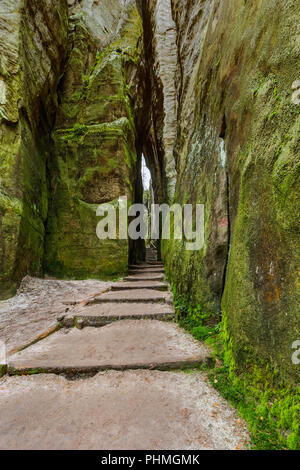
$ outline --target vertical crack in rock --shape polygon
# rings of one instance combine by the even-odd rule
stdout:
[[[174,196],[177,178],[176,166],[174,156],[174,144],[176,136],[177,120],[176,94],[175,79],[177,68],[176,26],[172,17],[171,0],[157,0],[154,11],[153,38],[153,44],[154,58],[153,71],[156,79],[162,82],[162,94],[164,115],[163,118],[163,132],[162,139],[164,151],[164,166],[167,183],[167,191],[169,199],[172,200]]]

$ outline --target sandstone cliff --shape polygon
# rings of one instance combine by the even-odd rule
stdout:
[[[205,203],[205,248],[198,252],[187,252],[181,242],[163,242],[163,258],[178,291],[213,315],[222,314],[230,349],[236,362],[245,367],[251,354],[262,360],[270,361],[285,377],[294,382],[299,378],[299,366],[292,363],[292,343],[300,337],[299,324],[299,236],[295,214],[299,209],[299,108],[294,90],[299,79],[299,31],[296,19],[300,6],[298,1],[210,1],[144,0],[143,5],[145,30],[149,36],[148,69],[152,79],[154,130],[159,151],[165,163],[162,167],[167,197],[175,203]],[[170,179],[169,167],[173,157],[176,170]],[[175,182],[175,196],[167,190],[170,182]],[[175,135],[172,149],[167,142],[172,142]],[[168,46],[172,47],[172,55],[168,51]],[[158,102],[163,95],[163,105]],[[172,45],[176,44],[176,55]]]
[[[103,278],[125,273],[132,248],[126,241],[99,241],[96,236],[96,207],[103,202],[114,202],[123,194],[136,203],[142,200],[140,163],[142,151],[151,170],[155,202],[205,203],[205,245],[199,252],[187,252],[178,241],[162,241],[162,255],[171,279],[177,290],[210,316],[209,321],[217,323],[222,315],[228,355],[239,368],[246,368],[249,360],[268,363],[293,385],[299,378],[299,366],[292,363],[292,343],[299,339],[299,237],[296,214],[299,209],[299,63],[300,45],[298,24],[299,0],[189,0],[152,0],[124,1],[60,0],[39,2],[32,0],[2,1],[0,7],[0,294],[2,298],[12,296],[25,273],[36,275],[48,274],[70,278]]]

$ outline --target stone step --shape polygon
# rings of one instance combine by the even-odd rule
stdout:
[[[52,335],[20,352],[8,357],[8,372],[11,376],[17,372],[25,373],[63,373],[70,374],[95,372],[112,369],[118,370],[155,369],[178,369],[182,367],[192,367],[209,361],[210,353],[207,348],[197,342],[187,333],[174,324],[155,320],[122,320],[100,328],[92,328],[88,327],[81,330],[76,328],[68,329],[62,329]]]
[[[151,268],[147,267],[139,268],[134,268],[130,267],[129,270],[129,274],[138,274],[143,272],[144,273],[164,273],[164,268],[156,267]]]
[[[79,328],[87,326],[102,326],[118,320],[133,319],[153,319],[165,321],[170,321],[175,319],[175,312],[173,306],[167,304],[155,303],[103,303],[101,304],[91,305],[75,309],[63,318],[63,326],[68,327],[78,326]]]
[[[144,264],[131,265],[130,264],[129,269],[162,269],[164,268],[163,264],[153,263],[142,263]]]
[[[156,273],[142,273],[142,272],[135,275],[131,275],[125,278],[124,277],[124,281],[134,282],[145,281],[161,281],[165,279],[165,278],[164,274]]]
[[[170,293],[166,292],[161,292],[156,290],[146,289],[138,289],[134,290],[128,289],[129,290],[115,292],[111,291],[100,296],[95,298],[91,303],[94,304],[104,303],[111,302],[129,302],[134,303],[139,302],[144,303],[148,302],[152,303],[163,302],[171,302],[171,297]]]
[[[134,289],[148,289],[159,290],[163,291],[168,290],[168,286],[166,283],[150,280],[152,281],[148,281],[142,280],[144,281],[128,282],[117,282],[112,284],[111,289],[113,291],[120,291]]]
[[[128,276],[133,277],[131,276],[148,275],[153,275],[151,274],[157,275],[162,274],[160,275],[165,275],[164,271],[158,271],[140,270],[130,270],[129,269]]]

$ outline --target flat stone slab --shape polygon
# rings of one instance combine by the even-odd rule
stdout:
[[[144,281],[128,282],[117,282],[112,284],[111,289],[113,291],[127,290],[134,289],[145,289],[164,290],[168,290],[168,286],[166,283],[150,280],[152,281],[142,280]]]
[[[100,326],[111,323],[114,321],[125,319],[153,319],[165,321],[175,320],[175,312],[173,306],[167,304],[155,303],[104,303],[100,304],[90,305],[74,309],[71,313],[65,316],[63,320],[63,325],[67,327],[75,326],[80,321],[83,326]]]
[[[147,270],[143,269],[145,270],[129,270],[128,273],[129,276],[144,274],[165,274],[164,271],[164,270],[157,269],[155,270]]]
[[[61,376],[43,375],[20,377],[6,377],[0,381],[0,449],[15,450],[21,449],[32,450],[159,450],[244,449],[249,436],[244,423],[238,418],[237,414],[217,393],[207,382],[201,373],[186,374],[181,372],[135,371],[118,372],[111,371],[99,373],[91,379],[70,381]]]
[[[129,277],[124,278],[124,281],[128,281],[132,282],[137,281],[161,281],[165,279],[165,275],[162,273],[144,273],[142,272],[137,274],[128,276]]]
[[[146,263],[142,263],[134,265],[130,265],[129,268],[133,269],[137,268],[138,269],[153,268],[160,267],[158,268],[163,268],[164,267],[163,263],[159,262],[148,262]]]
[[[195,340],[187,333],[175,324],[151,320],[122,320],[101,328],[63,329],[22,351],[10,356],[8,360],[8,367],[18,371],[37,370],[50,372],[94,371],[112,369],[122,370],[129,369],[179,368],[183,366],[207,362],[211,356],[208,349]]]
[[[0,342],[5,343],[7,351],[11,351],[31,342],[46,331],[49,330],[56,321],[57,317],[64,315],[67,307],[66,301],[80,302],[84,300],[93,298],[97,293],[98,297],[102,291],[110,288],[112,282],[102,282],[94,280],[84,281],[69,281],[49,279],[40,279],[26,276],[23,280],[16,296],[5,301],[0,301]]]
[[[116,292],[111,291],[100,296],[94,299],[93,303],[116,302],[152,302],[150,303],[157,302],[164,302],[170,299],[170,294],[167,292],[162,292],[154,290],[146,289],[138,289],[134,290],[128,289],[128,290]]]
[[[164,273],[164,267],[156,266],[150,267],[152,266],[145,267],[135,266],[137,267],[130,266],[129,268],[129,272],[135,272],[140,273],[138,272],[153,273]]]

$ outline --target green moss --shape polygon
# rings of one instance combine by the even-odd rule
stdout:
[[[38,369],[31,369],[17,370],[12,367],[8,367],[8,374],[11,376],[19,376],[32,375],[36,375],[45,373],[45,371],[46,370],[37,368]]]
[[[7,366],[5,365],[0,365],[0,379],[6,375],[7,373]]]
[[[290,139],[290,137],[289,135],[285,135],[283,140],[276,150],[275,154],[275,158],[278,158],[282,152],[283,149]]]
[[[210,316],[199,307],[192,307],[186,298],[178,295],[174,288],[174,303],[180,326],[184,328],[199,341],[205,341],[213,349],[214,367],[209,367],[208,376],[214,388],[238,410],[241,417],[246,420],[249,427],[251,440],[251,448],[260,450],[281,449],[300,450],[300,390],[293,387],[281,380],[277,371],[271,369],[269,365],[264,363],[253,355],[253,351],[249,347],[244,348],[245,361],[248,365],[242,369],[237,367],[232,349],[234,346],[225,321],[214,327],[205,325]],[[204,371],[207,367],[200,367]]]
[[[295,450],[300,448],[300,389],[292,386],[280,378],[279,372],[257,356],[251,347],[246,347],[244,351],[246,367],[239,368],[235,360],[234,345],[228,329],[226,320],[224,318],[220,337],[215,341],[219,341],[219,357],[223,362],[224,366],[212,372],[212,378],[217,379],[215,387],[240,410],[241,416],[247,420],[250,428],[253,448],[262,449],[291,449]]]

